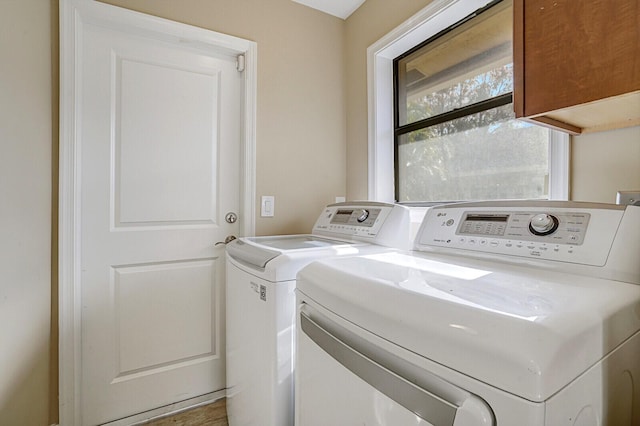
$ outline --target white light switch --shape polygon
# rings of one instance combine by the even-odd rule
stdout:
[[[261,199],[261,217],[273,217],[274,215],[275,201],[275,197],[273,196],[262,196]]]

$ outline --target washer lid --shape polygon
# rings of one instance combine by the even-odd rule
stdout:
[[[262,246],[279,250],[288,250],[313,249],[348,244],[347,242],[338,240],[332,240],[311,235],[306,235],[301,235],[276,236],[254,237],[249,237],[243,238],[244,240],[255,244],[257,247]]]
[[[302,250],[314,250],[338,246],[350,245],[351,243],[344,241],[328,239],[306,234],[299,235],[272,236],[258,237],[246,237],[235,240],[228,244],[226,248],[228,254],[234,258],[250,265],[256,266],[260,268],[265,268],[268,262],[280,255],[286,252],[292,252]]]
[[[327,259],[312,263],[299,273],[297,286],[300,291],[317,303],[365,329],[407,349],[471,377],[532,401],[543,402],[601,359],[640,328],[640,286],[612,281],[543,270],[525,266],[504,265],[493,262],[436,255],[384,253],[355,257]]]

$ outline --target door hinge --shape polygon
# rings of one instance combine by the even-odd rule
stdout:
[[[245,69],[245,55],[243,54],[237,56],[236,66],[238,72],[243,72]]]

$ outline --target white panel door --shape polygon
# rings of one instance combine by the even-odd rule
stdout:
[[[238,225],[225,222],[225,213],[238,212],[241,123],[242,74],[236,70],[236,58],[185,44],[85,23],[76,48],[79,55],[79,120],[81,188],[81,376],[80,391],[82,424],[100,424],[225,388],[224,311],[224,246],[214,247],[214,243],[238,232]]]

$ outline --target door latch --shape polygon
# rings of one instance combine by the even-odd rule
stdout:
[[[224,241],[220,241],[215,243],[215,246],[217,246],[221,244],[225,244],[225,245],[236,239],[237,239],[237,237],[233,235],[230,235],[226,237]]]

